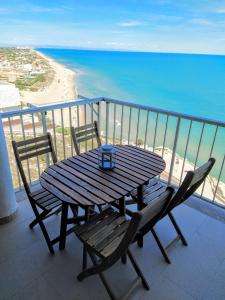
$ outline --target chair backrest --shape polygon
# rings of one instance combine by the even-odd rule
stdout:
[[[130,244],[134,242],[137,238],[139,233],[143,235],[153,228],[153,227],[161,217],[161,216],[167,208],[170,203],[174,190],[172,187],[168,187],[163,194],[153,200],[150,204],[140,211],[134,212],[132,217],[130,221],[129,220],[129,225],[124,236],[123,237],[119,245],[116,249],[107,259],[110,265],[114,264],[123,254],[125,254]]]
[[[93,121],[95,122],[82,126],[76,128],[72,127],[71,128],[71,132],[72,138],[74,145],[75,150],[77,155],[80,154],[80,143],[86,141],[94,139],[96,139],[98,146],[101,146],[101,142],[98,129],[98,125],[96,121]]]
[[[57,162],[57,158],[54,149],[51,135],[52,134],[48,133],[47,134],[39,137],[29,139],[22,141],[17,142],[13,140],[12,143],[14,153],[16,160],[17,165],[26,191],[29,196],[30,192],[30,188],[27,180],[26,177],[22,163],[22,161],[27,160],[31,158],[39,156],[44,154],[51,153],[52,160],[53,164]]]
[[[212,168],[215,163],[215,159],[211,157],[208,161],[198,168],[193,171],[188,171],[181,185],[173,197],[169,209],[168,207],[168,211],[172,210],[173,208],[182,203],[192,195],[199,187],[204,181],[208,175]]]

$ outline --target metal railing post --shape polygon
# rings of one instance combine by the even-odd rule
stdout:
[[[97,118],[98,123],[98,127],[100,136],[101,136],[101,131],[102,133],[101,128],[101,102],[98,102],[97,104],[98,116],[98,120]]]
[[[108,144],[108,140],[109,130],[109,103],[110,102],[106,101],[106,144]]]
[[[123,144],[122,140],[123,142],[123,134],[124,120],[124,105],[122,105],[122,106],[121,110],[122,108],[121,114],[121,123],[120,138],[120,144]]]
[[[168,184],[171,184],[172,177],[174,165],[176,155],[176,151],[178,140],[179,133],[180,127],[180,119],[181,121],[180,117],[178,117],[176,129],[175,135],[173,148],[172,155],[171,163],[170,168],[168,179]]]
[[[46,117],[47,113],[48,112],[44,111],[40,114],[42,115],[42,120],[43,134],[46,135],[47,133],[47,124]],[[46,156],[46,165],[48,166],[50,165],[50,161],[49,154],[48,152],[45,156]]]
[[[0,172],[0,196],[1,194],[0,201],[0,224],[2,224],[8,222],[12,219],[15,214],[17,209],[17,205],[13,186],[12,175],[11,175],[9,159],[8,154],[6,142],[3,125],[1,117],[0,118],[0,167],[1,165]]]

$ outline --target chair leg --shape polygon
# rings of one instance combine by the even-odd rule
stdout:
[[[95,272],[93,273],[89,272],[95,268],[98,268],[98,265],[96,260],[94,256],[94,255],[91,254],[89,250],[88,253],[92,261],[93,265],[93,267],[89,269],[83,270],[79,275],[78,273],[77,279],[80,281],[84,280],[85,278],[90,276],[94,274],[98,274],[109,295],[111,300],[115,300],[116,299],[106,280],[104,276],[100,270],[101,270],[101,267],[99,267],[99,270],[95,270]]]
[[[145,289],[149,290],[150,288],[148,283],[143,274],[134,258],[129,249],[128,248],[127,253],[129,258],[138,276],[141,278],[142,282],[143,285]]]
[[[74,205],[70,205],[70,208],[72,212],[74,217],[77,217],[78,215],[78,207]]]
[[[188,244],[185,238],[174,217],[171,212],[169,213],[168,214],[168,215],[176,231],[182,242],[184,246],[188,246]]]
[[[83,245],[83,259],[82,270],[84,271],[87,267],[87,249],[86,245]],[[85,209],[85,222],[87,222],[88,221],[93,210],[93,209],[89,207]]]
[[[137,243],[139,247],[139,248],[143,248],[143,238],[144,237],[140,236],[137,242]]]
[[[44,224],[43,221],[42,222],[44,212],[43,211],[40,215],[37,208],[35,204],[33,203],[31,203],[32,208],[36,217],[36,218],[32,223],[36,220],[40,227],[45,239],[48,246],[49,250],[51,254],[54,254],[54,250],[49,236]]]
[[[31,229],[40,222],[38,220],[36,217],[29,225],[29,226]],[[50,212],[48,211],[44,211],[39,215],[40,219],[42,219]]]
[[[36,225],[38,224],[38,220],[36,219],[34,219],[29,225],[29,226],[31,229]]]
[[[54,254],[54,250],[52,245],[51,242],[51,241],[48,234],[44,224],[42,220],[38,220],[40,221],[38,222],[42,231],[43,234],[47,243],[49,250],[51,254]]]
[[[61,206],[53,213],[56,214],[58,215],[62,210],[62,207]]]
[[[103,274],[101,272],[99,273],[98,274],[100,278],[108,293],[111,300],[116,300],[116,298],[105,278]],[[94,266],[98,265],[97,264],[95,257],[89,252],[88,252],[90,257],[92,261]]]
[[[159,248],[160,248],[161,252],[164,257],[165,261],[169,264],[171,264],[171,262],[167,254],[165,249],[162,244],[157,234],[153,228],[151,231],[153,235],[153,236],[155,239],[157,243]]]
[[[87,248],[84,244],[83,247],[83,255],[82,270],[84,271],[87,267]]]
[[[127,255],[125,253],[121,258],[121,262],[124,264],[128,263],[127,262]]]
[[[87,251],[93,263],[93,267],[92,267],[81,272],[77,277],[78,280],[81,281],[85,279],[87,277],[91,276],[95,274],[98,274],[100,278],[108,293],[111,300],[115,300],[116,298],[114,294],[106,280],[103,274],[103,273],[105,269],[102,264],[99,265],[96,260],[95,256],[87,249]],[[136,272],[138,276],[138,278],[140,278],[144,287],[148,290],[150,289],[148,284],[144,276],[141,271],[132,255],[128,249],[128,251],[127,253]],[[134,287],[132,284],[131,291]],[[126,292],[126,295],[130,293],[130,289],[127,294]]]

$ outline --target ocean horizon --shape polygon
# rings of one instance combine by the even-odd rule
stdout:
[[[84,50],[43,48],[38,48],[37,50],[63,64],[77,73],[76,80],[76,85],[78,93],[86,97],[108,97],[136,103],[185,114],[222,121],[225,121],[225,56],[212,55],[165,53],[135,52]],[[207,128],[204,133],[197,163],[201,164],[209,158],[213,136],[216,131],[212,128]],[[212,173],[217,179],[224,155],[223,147],[225,136],[225,132],[221,129],[218,134],[217,141],[213,150],[213,155],[217,158],[217,163]],[[189,147],[193,150],[188,153],[187,159],[191,162],[195,164],[195,157],[202,128],[202,125],[196,123],[193,127],[195,131],[191,136]],[[184,124],[180,131],[181,141],[177,148],[177,152],[180,156],[184,156],[186,139],[188,131],[188,126]],[[172,143],[169,139],[165,146],[172,149]],[[162,138],[158,138],[156,146],[161,146],[162,142]],[[163,128],[158,127],[159,133],[163,136]],[[221,178],[225,183],[225,174],[222,174]]]

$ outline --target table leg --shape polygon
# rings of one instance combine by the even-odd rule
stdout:
[[[126,213],[125,198],[126,197],[122,197],[119,201],[119,207],[120,213],[121,215],[125,215]]]
[[[67,223],[68,211],[68,204],[65,202],[63,202],[62,207],[61,221],[60,236],[59,249],[62,250],[65,248],[66,240]]]
[[[119,200],[119,207],[120,213],[121,215],[125,215],[126,211],[125,201],[125,197],[123,197],[123,198]],[[125,264],[127,263],[127,256],[126,254],[122,256],[121,259],[122,263]]]
[[[84,244],[83,249],[83,261],[82,270],[85,270],[87,267],[87,248]],[[85,209],[85,221],[86,223],[89,219],[90,215],[90,208],[88,207],[86,208]]]
[[[137,204],[137,208],[139,211],[142,210],[143,206],[143,185],[140,185],[137,190],[137,197],[138,201]],[[143,237],[141,237],[139,238],[137,243],[140,248],[144,247],[143,246]]]

